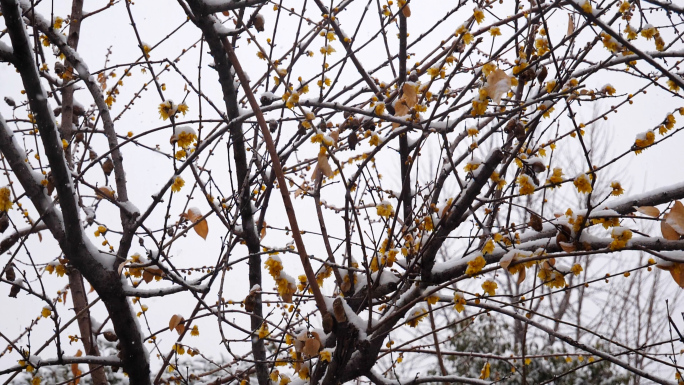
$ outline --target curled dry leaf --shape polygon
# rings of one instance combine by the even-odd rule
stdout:
[[[679,201],[675,201],[673,206],[668,214],[665,219],[665,222],[672,227],[675,231],[681,235],[684,235],[684,205]]]
[[[186,219],[194,223],[194,229],[196,233],[206,240],[207,235],[209,230],[208,225],[206,219],[202,219],[202,215],[200,210],[195,207],[191,207],[193,208],[189,208],[187,213],[181,214],[181,217]]]
[[[143,280],[147,283],[151,282],[156,277],[163,277],[164,275],[163,271],[160,269],[150,267],[146,267],[143,272],[142,275]]]
[[[111,174],[114,168],[114,166],[113,162],[111,158],[106,158],[105,162],[102,164],[102,168],[105,174],[108,176]]]
[[[77,363],[72,363],[71,366],[72,373],[74,377],[74,378],[73,382],[70,382],[70,384],[77,385],[80,383],[80,377],[82,373],[79,368]],[[75,355],[75,357],[81,357],[83,353],[80,349],[79,349]]]
[[[106,197],[111,199],[115,199],[115,192],[111,187],[105,186],[104,186],[97,188],[96,193],[96,195],[97,199],[101,199]]]
[[[576,251],[576,247],[574,244],[570,243],[563,242],[559,242],[559,246],[566,252],[572,252]]]
[[[394,116],[399,117],[405,116],[410,113],[410,109],[414,107],[417,103],[418,99],[417,93],[419,85],[411,82],[406,82],[402,87],[402,95],[400,99],[394,104],[395,111]],[[401,125],[398,123],[392,123],[393,130]]]
[[[663,237],[667,240],[679,240],[680,236],[678,232],[664,220],[662,221],[661,222],[661,230]],[[667,215],[666,213],[665,218]]]
[[[530,218],[529,224],[535,231],[540,232],[541,232],[543,228],[542,224],[542,220],[540,216],[534,213],[533,213]]]
[[[502,69],[496,68],[488,77],[484,88],[487,92],[487,94],[496,104],[500,104],[502,96],[506,94],[510,90],[512,83],[512,77],[508,76]]]
[[[680,288],[684,288],[684,263],[676,263],[665,261],[667,262],[659,263],[655,266],[661,269],[669,271],[673,279],[680,287]]]
[[[643,206],[641,207],[636,207],[636,211],[637,211],[645,215],[653,217],[657,217],[660,215],[660,211],[658,208],[651,206]]]
[[[295,342],[295,350],[302,353],[307,356],[312,357],[317,355],[320,350],[322,346],[319,334],[315,332],[311,332],[300,335]]]
[[[567,32],[566,36],[570,36],[575,31],[574,22],[572,15],[573,14],[568,14],[568,23]]]
[[[267,225],[266,221],[263,221],[262,226],[260,232],[260,240],[263,240],[266,235],[266,231]]]
[[[342,301],[342,299],[338,297],[334,300],[333,305],[333,313],[335,318],[337,322],[342,323],[347,321],[347,318]]]
[[[333,177],[334,173],[329,163],[328,158],[325,152],[321,151],[318,156],[318,160],[311,179],[315,182],[319,176],[319,171],[323,176],[328,177]]]
[[[176,330],[179,335],[184,331],[184,327],[183,322],[185,321],[183,316],[176,314],[171,317],[171,318],[169,322],[169,329],[172,330]]]
[[[411,12],[410,8],[408,4],[407,4],[402,8],[402,12],[403,16],[407,18],[411,16]]]

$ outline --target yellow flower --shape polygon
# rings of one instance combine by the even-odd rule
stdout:
[[[179,176],[176,176],[171,187],[171,190],[174,192],[179,192],[184,185],[185,183],[183,179]]]
[[[458,311],[456,312],[460,313],[465,309],[466,301],[462,294],[463,293],[457,292],[454,295],[454,301],[455,305],[454,308]]]
[[[571,272],[576,276],[578,276],[583,270],[583,268],[578,264],[574,264],[571,268]]]
[[[269,336],[270,334],[268,329],[268,325],[264,322],[259,329],[258,332],[259,339],[263,339]]]
[[[638,37],[637,32],[631,25],[627,24],[624,30],[623,30],[627,35],[628,40],[633,40],[637,38]]]
[[[375,105],[374,111],[376,115],[383,115],[385,112],[385,103],[381,102],[380,102]]]
[[[493,240],[491,239],[489,239],[485,244],[482,249],[482,251],[481,251],[483,255],[490,254],[494,251],[495,246]]]
[[[381,216],[382,217],[388,218],[394,214],[394,211],[392,206],[390,202],[386,201],[382,201],[379,205],[376,206],[377,215]]]
[[[588,13],[592,13],[592,6],[589,0],[583,0],[585,1],[581,4],[581,8],[582,8],[584,12]]]
[[[552,174],[547,180],[547,184],[553,185],[552,186],[552,188],[560,184],[563,180],[563,173],[561,168],[554,168]]]
[[[678,92],[680,88],[678,84],[672,80],[669,80],[665,83],[667,84],[669,89],[674,92]]]
[[[577,189],[579,193],[591,193],[593,189],[590,181],[587,175],[586,174],[582,174],[575,178],[573,183]]]
[[[185,117],[185,115],[189,109],[189,107],[184,103],[183,103],[177,106],[177,113],[179,112],[183,114]]]
[[[51,314],[51,309],[49,307],[45,306],[42,310],[41,313],[42,317],[46,318],[50,316],[52,313]]]
[[[483,288],[484,292],[490,296],[494,296],[495,295],[495,291],[498,287],[497,283],[491,280],[487,280],[480,286]]]
[[[179,355],[183,355],[185,352],[185,348],[181,345],[176,343],[176,344],[173,345],[172,350],[176,352]]]
[[[405,323],[407,324],[411,327],[415,328],[427,315],[427,311],[426,309],[421,307],[413,311],[410,315],[409,320]]]
[[[483,269],[486,264],[486,260],[484,259],[482,255],[478,255],[477,257],[467,262],[468,268],[467,268],[465,273],[470,276],[474,275],[478,273]]]
[[[629,229],[622,227],[614,227],[611,233],[613,240],[609,246],[609,250],[618,250],[626,247],[627,242],[632,238],[633,233]]]
[[[331,356],[331,349],[323,349],[319,354],[319,359],[324,362],[330,362],[332,357]]]
[[[463,35],[463,40],[464,44],[469,45],[474,40],[474,36],[470,33],[468,32]]]
[[[426,302],[427,302],[431,305],[435,305],[439,300],[440,297],[436,295],[431,295],[426,298]]]
[[[39,376],[35,376],[37,377],[33,377],[33,379],[31,381],[31,385],[40,385],[42,380],[43,379]]]
[[[470,137],[475,137],[479,134],[479,130],[475,127],[472,127],[467,129],[467,135]]]
[[[625,13],[630,10],[631,6],[629,2],[625,0],[620,6],[619,8],[619,12],[624,13]]]
[[[522,195],[532,195],[537,187],[532,180],[528,175],[522,174],[517,178],[517,182],[519,185],[519,193]]]
[[[197,136],[192,129],[188,131],[180,131],[177,136],[177,145],[182,148],[186,148],[190,146],[197,138]]]
[[[12,208],[13,204],[12,199],[11,201],[10,189],[7,187],[4,187],[0,188],[0,211],[2,211],[6,212],[10,209]]]
[[[160,116],[163,120],[166,120],[170,118],[168,117],[174,116],[176,112],[176,107],[173,102],[174,101],[168,100],[159,105],[158,109]]]
[[[547,38],[537,38],[535,42],[535,49],[536,49],[539,56],[541,56],[545,54],[550,51],[549,42]]]
[[[466,167],[465,165],[464,170],[466,172],[471,172],[477,170],[481,164],[481,161],[477,159],[472,159],[466,163]]]
[[[635,142],[636,149],[634,150],[636,154],[642,153],[643,149],[653,144],[655,140],[655,135],[653,131],[646,131],[648,132],[637,135]]]
[[[62,27],[63,21],[64,21],[61,17],[57,16],[55,19],[54,24],[54,28],[57,29],[61,29]]]
[[[612,182],[611,183],[610,187],[612,188],[611,195],[615,196],[619,196],[623,194],[624,192],[624,190],[619,182],[614,182],[616,181]]]
[[[649,24],[647,24],[643,26],[641,33],[642,36],[649,40],[655,36],[658,32],[657,32],[656,28]]]
[[[475,8],[474,11],[474,15],[473,15],[477,23],[480,24],[484,21],[485,17],[483,10],[479,8]]]
[[[488,361],[483,367],[481,371],[480,379],[486,379],[490,377],[490,364]]]
[[[491,36],[501,36],[501,32],[499,27],[493,27],[491,28],[490,28],[489,32]]]
[[[320,49],[321,54],[326,55],[330,55],[334,52],[336,52],[336,51],[330,44],[326,45],[328,46],[322,47]]]
[[[194,325],[192,329],[190,334],[192,335],[190,336],[199,336],[200,332],[199,334],[198,326],[196,325]]]
[[[616,93],[616,89],[611,85],[610,84],[606,84],[603,88],[603,92],[604,92],[609,95],[613,95]]]
[[[279,278],[280,276],[281,271],[283,270],[283,266],[281,261],[279,257],[274,256],[270,256],[265,262],[265,266],[268,270],[270,275],[275,279]]]

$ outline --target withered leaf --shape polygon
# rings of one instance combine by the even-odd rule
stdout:
[[[684,205],[679,201],[675,201],[673,206],[668,214],[665,219],[665,220],[675,231],[681,235],[684,235]]]
[[[169,322],[169,327],[170,331],[175,329],[179,335],[184,331],[184,327],[183,322],[185,321],[183,316],[176,314],[171,317],[171,318]]]
[[[661,230],[663,237],[667,240],[679,240],[680,236],[678,232],[671,226],[665,221],[661,221]],[[667,214],[664,216],[667,217]]]
[[[111,174],[114,168],[114,165],[112,160],[110,159],[112,158],[106,158],[105,162],[102,164],[102,168],[105,174],[108,176]]]
[[[504,95],[510,90],[512,82],[511,80],[512,78],[506,74],[502,69],[496,68],[487,78],[486,84],[484,88],[487,92],[487,95],[495,102],[493,103],[499,104],[503,95]]]
[[[403,16],[407,18],[411,16],[411,12],[408,4],[407,4],[402,8],[402,12]]]
[[[644,206],[640,207],[636,207],[636,211],[637,211],[645,215],[651,216],[652,217],[656,217],[660,215],[660,211],[658,208],[651,206]]]
[[[193,229],[194,229],[196,233],[206,240],[207,235],[209,230],[208,225],[206,219],[201,219],[202,217],[201,211],[197,208],[193,207],[188,209],[187,213],[181,215],[182,218],[185,218],[194,223]]]
[[[302,353],[305,355],[312,357],[317,355],[321,346],[320,340],[319,340],[315,338],[307,338],[302,349]]]
[[[540,216],[535,213],[532,213],[530,219],[529,224],[535,231],[540,232],[541,232],[543,228],[542,224],[542,220]]]
[[[572,15],[573,14],[568,14],[568,23],[567,32],[566,36],[569,36],[574,33],[575,29],[574,25],[574,21]]]

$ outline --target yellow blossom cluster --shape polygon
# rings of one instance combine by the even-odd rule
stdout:
[[[522,174],[517,178],[517,182],[519,186],[519,193],[522,195],[528,195],[533,194],[537,187],[532,179],[527,174]]]
[[[652,131],[647,131],[647,132],[637,135],[634,146],[637,148],[633,151],[637,154],[640,154],[645,148],[655,143],[655,133]]]
[[[471,115],[476,116],[484,115],[488,106],[489,102],[487,90],[481,87],[478,92],[478,97],[474,98],[472,102],[472,106]]]
[[[427,310],[424,308],[420,307],[411,312],[409,318],[406,322],[407,325],[414,328],[428,315]]]
[[[626,247],[627,242],[631,239],[633,234],[632,231],[623,227],[614,227],[611,233],[611,237],[613,240],[609,246],[609,250],[618,250]]]
[[[581,174],[574,179],[573,183],[577,189],[579,193],[583,193],[587,194],[592,192],[593,188],[592,187],[590,179],[586,174]]]
[[[490,178],[495,184],[496,182],[496,188],[499,190],[503,190],[504,186],[508,183],[502,178],[501,178],[498,172],[494,171],[491,175]]]
[[[6,212],[12,208],[13,204],[11,197],[11,192],[9,188],[10,187],[3,187],[1,188],[0,189],[0,211],[2,211]]]
[[[171,190],[174,192],[179,192],[184,185],[185,183],[183,179],[179,176],[176,176],[171,186]]]
[[[454,295],[454,304],[455,304],[454,308],[460,313],[465,309],[466,301],[462,293],[458,292],[457,291]]]
[[[567,284],[564,278],[563,274],[550,268],[543,268],[539,270],[538,277],[545,285],[551,288],[564,288]]]
[[[468,275],[472,276],[478,273],[483,269],[486,264],[486,260],[484,259],[482,255],[478,255],[477,257],[467,262],[468,267],[467,268],[465,273]]]
[[[497,283],[492,280],[487,280],[480,286],[483,288],[484,292],[490,296],[494,296],[495,295],[495,291],[498,287]]]
[[[623,194],[624,192],[624,190],[620,183],[616,181],[612,181],[614,182],[611,182],[610,186],[612,190],[610,194],[613,196],[619,196]]]
[[[278,292],[282,299],[287,303],[292,303],[292,295],[297,292],[297,287],[294,283],[294,280],[289,276],[283,272],[282,262],[278,256],[270,256],[265,262],[265,267],[276,282]]]
[[[388,218],[394,214],[394,210],[390,202],[386,201],[382,201],[379,205],[376,206],[377,215],[378,215],[382,217]]]

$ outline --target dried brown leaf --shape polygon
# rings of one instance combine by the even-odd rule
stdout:
[[[408,4],[406,4],[402,9],[402,14],[407,18],[411,16],[411,12]]]
[[[575,29],[574,22],[572,15],[573,14],[568,14],[568,23],[567,32],[566,36],[569,36],[574,33]]]
[[[308,338],[304,343],[304,345],[302,349],[302,353],[305,355],[312,357],[317,355],[321,346],[320,340],[319,340],[315,338]]]
[[[658,208],[651,206],[644,206],[640,207],[637,207],[636,210],[637,211],[645,215],[647,215],[653,217],[657,217],[660,215],[660,211]]]
[[[523,269],[521,270],[520,270],[518,275],[517,284],[520,284],[525,280],[526,276],[526,271],[527,270]]]
[[[174,314],[171,318],[169,322],[169,327],[170,331],[175,329],[179,335],[184,331],[184,327],[183,325],[184,319],[185,318],[178,314]]]
[[[487,95],[495,102],[493,103],[499,104],[503,95],[509,91],[511,87],[511,82],[512,77],[509,76],[502,70],[498,68],[488,75],[486,84],[484,88],[487,92]]]
[[[679,240],[680,236],[678,232],[664,220],[665,221],[661,221],[661,232],[663,236],[666,240]],[[667,214],[664,216],[667,217]]]
[[[684,205],[679,201],[675,201],[673,206],[670,211],[665,220],[675,231],[681,235],[684,235]]]

